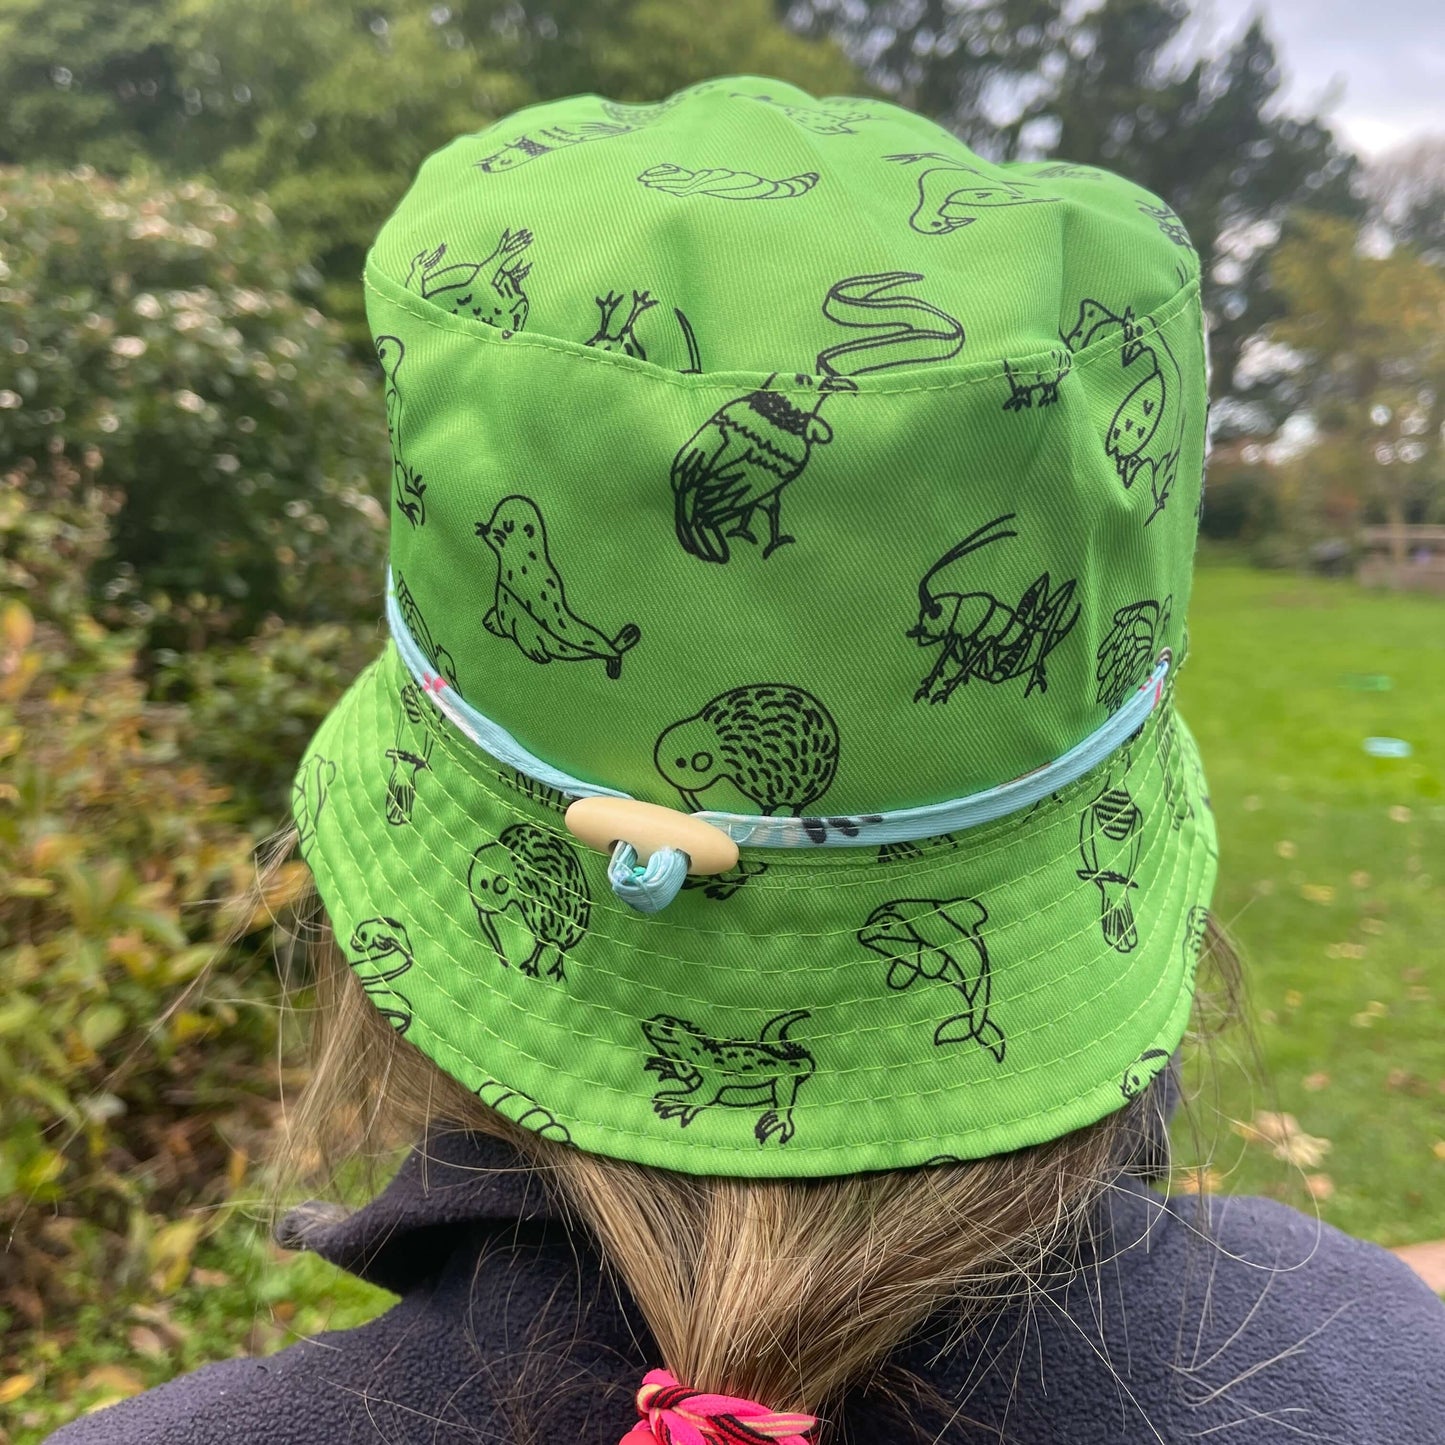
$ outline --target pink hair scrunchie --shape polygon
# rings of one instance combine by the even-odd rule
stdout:
[[[623,1439],[620,1445],[810,1445],[803,1437],[818,1423],[815,1417],[800,1413],[778,1414],[755,1402],[736,1397],[697,1392],[683,1386],[668,1370],[650,1370],[635,1398],[640,1420]]]

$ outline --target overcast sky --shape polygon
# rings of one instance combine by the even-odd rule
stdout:
[[[1440,0],[1256,0],[1196,0],[1196,22],[1206,34],[1237,35],[1251,15],[1262,10],[1286,72],[1286,92],[1293,104],[1314,106],[1327,95],[1333,101],[1328,111],[1347,142],[1370,155],[1421,133],[1445,134],[1445,4]]]

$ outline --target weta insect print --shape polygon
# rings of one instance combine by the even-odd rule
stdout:
[[[510,333],[524,329],[531,305],[522,284],[531,272],[531,264],[523,259],[533,240],[532,231],[505,229],[491,253],[480,262],[455,261],[444,265],[448,250],[446,242],[415,255],[405,285],[416,288],[424,299],[436,302],[455,314],[477,320]]]
[[[888,960],[887,987],[901,992],[921,981],[946,983],[961,995],[966,1009],[938,1024],[933,1037],[936,1046],[969,1041],[976,1042],[1002,1064],[1007,1045],[1003,1032],[989,1015],[991,989],[989,953],[980,929],[989,916],[984,905],[975,898],[891,900],[874,909],[856,935],[860,945]]]
[[[927,163],[917,176],[917,201],[909,220],[911,228],[923,234],[942,235],[967,226],[981,218],[975,213],[1001,207],[1057,202],[1060,196],[1039,192],[1028,178],[1006,180],[942,152],[892,154],[883,159],[901,165]]]
[[[640,1025],[651,1052],[643,1068],[658,1075],[665,1087],[654,1093],[653,1108],[660,1119],[676,1119],[684,1130],[706,1109],[714,1106],[761,1110],[753,1130],[760,1147],[775,1137],[780,1146],[786,1145],[795,1135],[793,1111],[800,1088],[817,1072],[814,1057],[803,1045],[788,1038],[791,1029],[811,1016],[801,1010],[778,1015],[763,1025],[757,1040],[717,1038],[686,1019],[661,1014]]]
[[[394,508],[415,528],[425,524],[426,518],[425,494],[426,485],[420,473],[405,460],[403,446],[403,394],[398,381],[398,374],[405,358],[405,347],[401,339],[393,335],[381,335],[376,338],[375,346],[378,360],[385,378],[385,397],[389,443],[392,459]]]
[[[1078,878],[1095,883],[1100,893],[1100,925],[1105,941],[1120,954],[1132,952],[1138,943],[1138,931],[1129,892],[1137,888],[1135,877],[1142,854],[1143,814],[1123,785],[1106,785],[1081,813],[1079,851],[1083,866],[1078,870]]]
[[[1012,605],[975,583],[976,564],[969,560],[981,549],[1020,535],[1006,526],[1016,518],[1011,512],[980,527],[943,555],[924,575],[918,586],[918,619],[906,635],[921,648],[938,647],[938,657],[914,694],[914,702],[946,703],[955,690],[972,679],[995,686],[1026,676],[1025,698],[1035,690],[1047,691],[1046,657],[1070,634],[1080,615],[1080,605],[1074,601],[1076,579],[1054,584],[1044,571]]]
[[[359,923],[350,937],[347,952],[348,961],[360,980],[363,988],[384,1018],[398,1033],[405,1034],[413,1020],[411,1001],[391,984],[413,967],[414,959],[412,946],[406,927],[394,917],[377,916]]]

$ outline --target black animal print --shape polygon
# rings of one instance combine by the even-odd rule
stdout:
[[[1117,408],[1106,431],[1105,448],[1125,489],[1131,489],[1141,474],[1147,474],[1154,505],[1145,522],[1146,526],[1164,510],[1176,478],[1184,431],[1182,374],[1175,356],[1151,318],[1137,319],[1131,307],[1118,314],[1091,297],[1081,301],[1076,324],[1061,340],[1075,354],[1111,329],[1119,331],[1121,379],[1129,389]]]
[[[1142,1093],[1148,1086],[1169,1064],[1170,1054],[1167,1050],[1152,1049],[1144,1052],[1124,1073],[1120,1082],[1121,1093],[1125,1099],[1133,1099]]]
[[[845,278],[829,288],[821,307],[825,318],[869,333],[824,349],[817,357],[817,400],[806,410],[772,388],[773,376],[759,389],[723,405],[680,448],[671,466],[676,532],[682,547],[702,560],[723,564],[730,559],[729,537],[756,543],[751,524],[759,512],[766,518],[770,529],[762,558],[795,539],[781,530],[781,490],[801,475],[816,448],[833,441],[833,429],[819,414],[825,401],[835,393],[855,390],[854,375],[941,361],[956,355],[964,343],[964,328],[956,318],[914,295],[893,293],[898,286],[923,280],[918,272],[891,272]],[[792,378],[797,388],[814,388],[813,377],[799,373]]]
[[[928,570],[919,584],[918,622],[905,634],[921,648],[940,647],[938,658],[915,692],[914,702],[946,703],[955,689],[973,678],[995,685],[1026,675],[1025,695],[1047,691],[1046,658],[1072,630],[1080,614],[1080,605],[1073,602],[1076,579],[1053,586],[1047,572],[1040,574],[1013,607],[984,590],[966,590],[970,579],[961,563],[979,549],[1019,534],[1004,527],[1016,517],[1011,513],[994,519],[966,537]]]
[[[958,838],[950,832],[932,837],[914,840],[883,843],[877,849],[876,862],[887,863],[898,861],[918,861],[932,853],[954,850],[958,845]]]
[[[767,815],[780,811],[799,816],[826,792],[835,777],[839,755],[839,732],[830,712],[816,697],[801,688],[781,683],[760,683],[737,687],[715,696],[696,713],[666,728],[655,743],[654,759],[660,774],[678,791],[692,812],[702,810],[698,795],[724,780]]]
[[[387,783],[387,823],[393,826],[408,826],[412,821],[417,791],[417,779],[421,773],[430,770],[430,759],[435,739],[431,724],[433,714],[416,684],[408,680],[400,690],[401,709],[398,715],[395,743],[385,754],[392,764]]]
[[[1048,365],[1037,364],[1025,369],[1016,368],[1005,358],[1003,362],[1003,374],[1010,387],[1009,397],[1003,402],[1003,411],[1018,411],[1031,408],[1036,405],[1041,408],[1056,403],[1059,398],[1059,385],[1072,368],[1072,353],[1066,350],[1051,352]]]
[[[1193,992],[1199,964],[1205,943],[1210,912],[1207,906],[1195,904],[1190,908],[1185,921],[1185,930],[1182,946],[1182,954],[1188,991]]]
[[[1093,167],[1061,162],[1048,165],[1030,173],[1035,178],[1096,179],[1103,178],[1107,173]]]
[[[560,814],[565,814],[571,800],[558,789],[531,777],[517,769],[509,769],[498,775],[503,783],[521,792],[539,806],[549,809]]]
[[[293,782],[292,791],[292,811],[297,830],[297,848],[303,860],[307,859],[315,839],[318,819],[324,807],[329,789],[336,773],[336,762],[317,753],[311,753],[303,762]]]
[[[385,377],[385,397],[389,438],[393,467],[393,495],[396,508],[414,527],[423,525],[426,519],[425,498],[426,485],[420,474],[406,462],[403,450],[402,418],[403,414],[403,397],[396,377],[405,357],[405,346],[397,336],[383,335],[376,338],[377,356]]]
[[[398,571],[394,577],[394,591],[403,620],[413,640],[431,666],[455,688],[458,684],[456,665],[449,651],[437,643],[403,575]]]
[[[1171,828],[1177,832],[1193,813],[1181,767],[1177,737],[1176,718],[1171,706],[1162,709],[1155,736],[1157,762],[1162,776],[1165,805],[1168,811]]]
[[[886,161],[907,165],[923,162],[937,162],[918,173],[917,183],[918,199],[909,221],[911,228],[924,234],[946,234],[979,220],[976,211],[1008,206],[1056,202],[1060,197],[1037,191],[1030,179],[1003,180],[961,160],[940,152],[894,154],[884,157]]]
[[[530,1095],[519,1090],[509,1089],[496,1080],[488,1080],[475,1090],[478,1100],[513,1122],[531,1130],[543,1138],[562,1143],[571,1143],[570,1130]]]
[[[921,980],[947,983],[962,996],[966,1010],[939,1023],[933,1037],[936,1046],[967,1041],[979,1043],[1001,1064],[1007,1051],[1004,1033],[989,1017],[991,987],[989,953],[980,929],[989,916],[984,905],[975,898],[947,899],[897,899],[876,907],[855,935],[862,946],[890,961],[886,979],[888,987],[902,992]]]
[[[1134,881],[1142,849],[1143,814],[1126,788],[1121,785],[1106,785],[1080,815],[1080,854],[1084,866],[1077,871],[1081,879],[1095,883],[1100,892],[1101,928],[1105,940],[1120,954],[1131,952],[1138,944],[1138,932],[1129,892],[1138,886]]]
[[[1156,220],[1159,230],[1172,242],[1178,246],[1192,249],[1192,244],[1186,228],[1176,213],[1166,205],[1155,206],[1139,202],[1138,211]]]
[[[776,1016],[764,1025],[756,1041],[715,1038],[685,1019],[660,1015],[642,1023],[643,1033],[652,1050],[643,1068],[656,1073],[663,1084],[677,1084],[676,1088],[660,1088],[653,1097],[653,1109],[661,1119],[678,1119],[680,1127],[687,1128],[703,1109],[716,1105],[733,1108],[762,1109],[753,1130],[760,1146],[776,1135],[779,1145],[786,1145],[796,1133],[793,1112],[799,1090],[816,1071],[816,1060],[802,1044],[788,1040],[789,1029],[811,1017],[808,1012],[799,1010]]]
[[[644,313],[659,303],[648,292],[633,290],[630,309],[624,320],[617,322],[616,314],[623,301],[621,296],[610,291],[607,296],[595,298],[601,314],[597,332],[584,344],[609,352],[618,352],[640,359],[646,360],[646,351],[635,333],[636,323]]]
[[[494,603],[482,621],[488,633],[512,642],[533,662],[603,660],[608,678],[620,678],[624,654],[640,641],[640,628],[628,622],[611,639],[570,610],[561,578],[552,560],[542,514],[532,499],[512,494],[500,500],[488,521],[476,523],[476,532],[497,556],[498,570]]]
[[[765,862],[740,860],[734,867],[718,874],[710,875],[689,875],[682,885],[684,889],[700,890],[706,898],[716,901],[725,901],[738,892],[750,878],[767,873],[768,866]]]
[[[412,968],[414,961],[412,946],[405,926],[394,918],[378,916],[362,921],[352,933],[348,947],[348,961],[361,981],[364,990],[376,1005],[382,1015],[398,1033],[405,1034],[412,1021],[412,1005],[407,997],[391,985],[394,980]]]
[[[855,135],[857,125],[876,118],[875,113],[861,105],[844,101],[804,106],[781,102],[771,96],[748,93],[734,93],[734,98],[755,100],[780,111],[796,124],[816,135]]]
[[[467,885],[482,933],[503,965],[516,967],[526,975],[536,978],[549,951],[554,954],[546,972],[552,979],[563,980],[566,955],[580,943],[590,923],[591,899],[583,871],[573,848],[554,833],[532,823],[521,822],[507,825],[494,841],[478,848],[472,856]]]
[[[474,163],[486,175],[512,171],[545,155],[583,143],[633,133],[651,124],[684,97],[680,94],[655,104],[629,105],[603,101],[601,108],[610,119],[567,125],[544,126],[522,133]]]
[[[424,299],[437,301],[456,315],[468,317],[510,332],[523,330],[529,313],[529,300],[522,286],[532,267],[523,258],[534,239],[530,229],[505,229],[492,253],[481,262],[455,262],[443,265],[448,250],[446,242],[415,255],[406,283],[409,288],[414,283]]]
[[[1171,621],[1172,593],[1162,601],[1144,599],[1119,607],[1114,614],[1112,626],[1098,648],[1096,658],[1097,701],[1112,712],[1151,674]]]
[[[808,172],[780,179],[773,179],[749,172],[721,168],[687,169],[674,164],[662,163],[650,167],[637,176],[637,180],[648,188],[677,196],[705,195],[733,201],[790,199],[807,194],[818,182],[818,172]]]

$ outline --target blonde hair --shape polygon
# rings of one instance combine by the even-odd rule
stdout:
[[[995,1157],[901,1171],[805,1180],[754,1180],[681,1174],[590,1154],[523,1129],[486,1105],[392,1029],[365,993],[317,909],[309,922],[312,1002],[309,1078],[288,1114],[274,1163],[275,1198],[359,1163],[373,1188],[376,1166],[395,1162],[395,1151],[444,1125],[504,1139],[548,1182],[562,1208],[589,1231],[651,1328],[667,1368],[693,1388],[742,1395],[778,1409],[824,1414],[850,1386],[876,1380],[891,1351],[938,1311],[948,1309],[959,1333],[1001,1299],[1034,1288],[1049,1258],[1079,1239],[1099,1198],[1126,1171],[1156,1173],[1167,1166],[1168,1070],[1120,1111],[1060,1139]],[[1203,952],[1225,988],[1202,1013],[1218,1025],[1236,1014],[1239,963],[1230,944],[1211,920]]]

